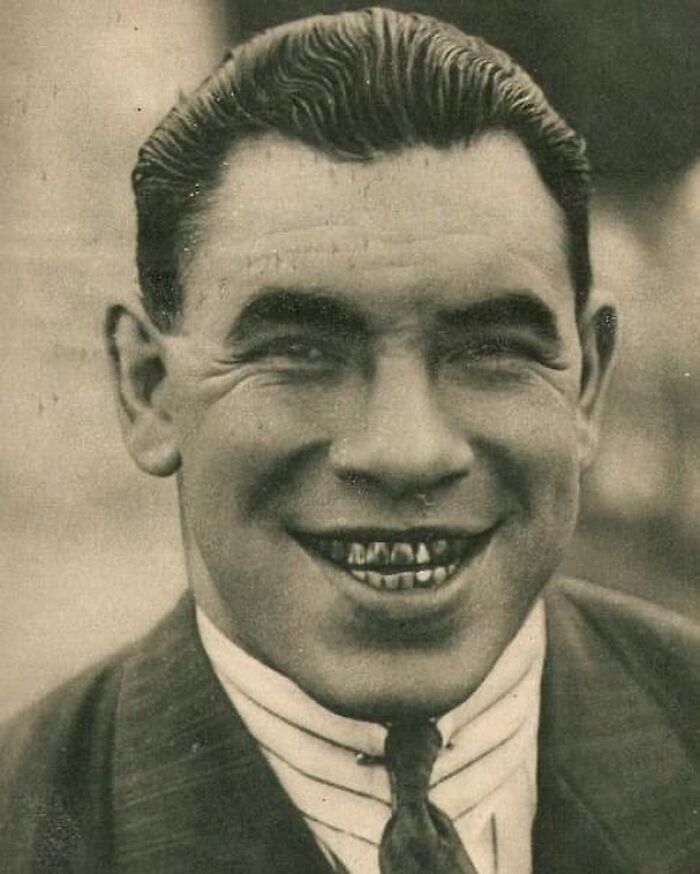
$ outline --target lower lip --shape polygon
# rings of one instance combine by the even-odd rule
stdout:
[[[432,617],[453,610],[468,588],[469,581],[485,562],[492,540],[495,527],[488,532],[488,536],[476,554],[470,556],[458,566],[451,576],[442,583],[432,588],[391,589],[380,589],[358,580],[348,572],[316,553],[301,547],[322,569],[336,587],[358,607],[385,619],[401,622]]]

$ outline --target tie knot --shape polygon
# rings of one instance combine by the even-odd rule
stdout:
[[[433,722],[400,722],[390,726],[385,743],[385,762],[390,778],[397,806],[409,802],[425,801],[428,793],[430,778],[436,758],[442,744],[440,733]]]

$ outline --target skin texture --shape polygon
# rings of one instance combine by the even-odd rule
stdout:
[[[177,470],[185,548],[192,587],[200,604],[220,629],[249,652],[292,678],[318,701],[343,714],[380,721],[411,715],[438,715],[463,700],[477,687],[520,625],[559,561],[576,522],[580,472],[594,454],[598,400],[609,357],[594,299],[577,326],[562,216],[520,142],[506,134],[489,134],[468,147],[415,147],[365,163],[336,162],[301,145],[270,136],[238,148],[218,189],[205,205],[185,260],[186,305],[176,332],[164,337],[126,311],[115,322],[116,374],[127,444],[140,467],[160,476]],[[486,549],[438,591],[377,593],[306,551],[290,532],[323,532],[360,528],[401,530],[418,526],[445,528],[468,535],[488,533]],[[264,294],[271,305],[250,316],[250,303]],[[323,304],[304,308],[309,295],[323,296]]]

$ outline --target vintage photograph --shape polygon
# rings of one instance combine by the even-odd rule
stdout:
[[[3,263],[1,351],[0,873],[166,874],[691,874],[700,870],[700,263],[700,6],[687,0],[444,0],[367,4],[334,0],[8,1],[2,31],[3,149],[7,197],[0,228]]]

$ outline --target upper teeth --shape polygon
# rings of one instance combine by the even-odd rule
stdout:
[[[403,541],[354,541],[325,538],[314,538],[311,545],[324,555],[337,563],[353,568],[360,569],[399,567],[407,569],[434,566],[445,566],[459,559],[464,547],[464,541],[457,538],[443,538],[415,542]]]

